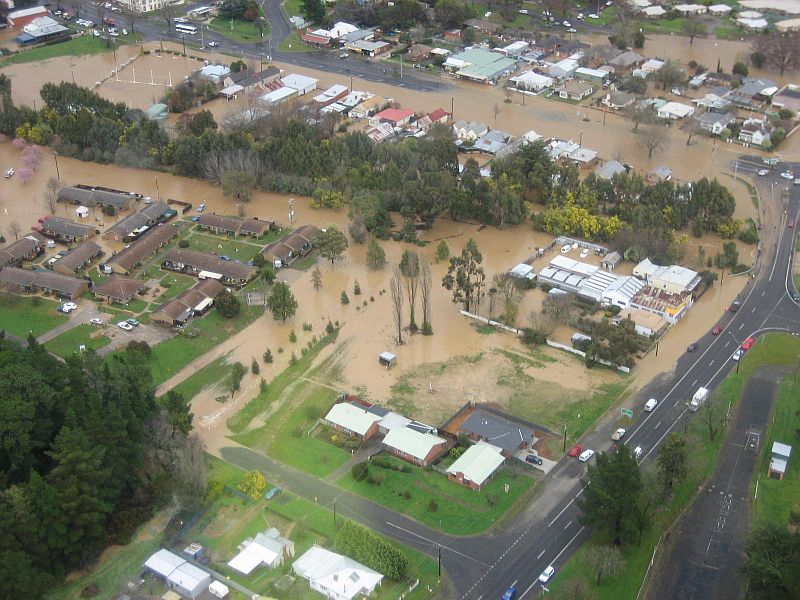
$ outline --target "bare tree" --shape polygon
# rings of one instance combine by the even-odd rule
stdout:
[[[14,235],[15,240],[17,240],[22,229],[20,224],[16,221],[11,221],[8,225],[8,230],[9,234]]]
[[[691,145],[693,138],[698,135],[702,134],[704,130],[703,130],[698,121],[694,119],[690,119],[684,126],[682,129],[687,133],[687,140],[686,144],[687,146]]]
[[[667,141],[658,128],[654,126],[653,127],[649,127],[640,133],[639,143],[648,153],[648,158],[652,158],[652,156],[656,151],[665,149]]]
[[[676,61],[672,60],[667,60],[665,64],[656,72],[655,76],[658,81],[662,84],[663,90],[671,89],[678,84],[686,80],[687,75],[682,65]]]
[[[507,325],[514,326],[516,321],[519,301],[521,300],[522,295],[517,285],[517,281],[507,273],[499,273],[494,275],[492,288],[503,302],[503,319]]]
[[[556,295],[548,294],[547,298],[543,302],[542,311],[550,315],[556,323],[563,324],[567,322],[571,314],[572,306],[571,298],[566,294],[560,294]]]
[[[252,152],[240,149],[236,150],[219,152],[210,152],[204,162],[205,167],[209,177],[217,182],[221,182],[224,175],[231,171],[240,171],[250,173],[255,176],[256,182],[260,181],[261,169],[261,164],[256,155]]]
[[[428,335],[432,334],[431,317],[431,306],[432,274],[429,260],[423,257],[419,263],[419,275],[420,293],[422,305],[423,321],[422,329],[424,335]]]
[[[207,482],[206,476],[207,470],[205,446],[201,439],[196,434],[192,434],[184,438],[183,442],[180,447],[177,458],[177,468],[180,478],[185,485],[190,494],[196,497],[202,496],[206,492]]]
[[[44,196],[44,203],[46,208],[50,214],[54,214],[57,208],[58,199],[56,195],[48,190]]]
[[[548,337],[552,334],[556,327],[556,322],[549,313],[543,312],[539,312],[532,310],[529,314],[528,320],[530,329],[544,337]]]
[[[403,305],[404,303],[402,279],[402,275],[398,266],[394,266],[392,272],[392,276],[389,284],[392,301],[392,310],[394,323],[396,327],[398,344],[402,344]]]
[[[761,55],[765,63],[779,70],[782,76],[786,70],[800,66],[800,32],[782,33],[775,32],[771,34],[758,37],[753,46],[753,52]]]
[[[705,35],[707,31],[705,23],[698,18],[686,18],[683,23],[682,30],[685,35],[689,37],[690,41],[690,45],[692,45],[695,37]]]
[[[565,582],[556,596],[557,600],[593,600],[596,598],[596,594],[588,586],[584,579],[574,578]]]
[[[411,250],[406,250],[403,253],[399,266],[400,271],[404,278],[407,295],[409,302],[410,317],[409,328],[412,333],[417,330],[415,315],[417,293],[419,284],[419,258],[416,252]]]
[[[123,15],[127,20],[129,28],[129,33],[135,33],[135,27],[141,16],[140,14],[135,11],[129,10],[124,10]]]
[[[625,563],[620,550],[615,546],[594,546],[589,552],[587,556],[587,561],[596,573],[596,585],[599,587],[602,577],[613,577],[621,571]]]
[[[701,408],[702,422],[708,427],[709,440],[713,442],[723,426],[727,417],[718,410],[717,402],[713,400],[709,397]]]
[[[636,103],[635,103],[624,109],[624,115],[634,123],[634,131],[637,131],[640,124],[650,122],[652,119],[652,113],[647,109],[641,109],[637,107]]]

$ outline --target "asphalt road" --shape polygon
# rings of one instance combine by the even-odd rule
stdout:
[[[764,367],[750,378],[734,414],[715,474],[702,490],[690,510],[682,516],[665,545],[643,597],[679,598],[683,600],[725,600],[741,597],[741,582],[738,571],[743,562],[745,539],[749,530],[750,484],[761,446],[766,440],[766,430],[773,400],[783,375],[782,369]]]

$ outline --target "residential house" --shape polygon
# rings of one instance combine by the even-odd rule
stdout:
[[[349,115],[351,118],[358,119],[365,119],[386,107],[391,102],[382,96],[372,96],[374,97],[368,98],[351,108]]]
[[[768,477],[783,480],[785,475],[790,457],[793,449],[790,445],[774,441],[772,445],[770,463],[768,473]]]
[[[517,89],[539,93],[553,86],[555,82],[554,78],[530,70],[509,79],[509,81],[514,84]]]
[[[430,59],[432,47],[422,44],[413,44],[408,50],[405,57],[408,62],[417,63]]]
[[[473,121],[468,122],[464,120],[460,120],[453,124],[453,131],[458,140],[475,142],[479,137],[486,135],[488,128],[484,123]]]
[[[658,19],[663,17],[668,13],[663,7],[659,6],[648,6],[641,11],[646,18],[651,19]]]
[[[665,61],[660,60],[650,58],[652,59],[648,59],[641,65],[640,70],[644,72],[645,76],[656,73],[666,64]]]
[[[373,126],[369,126],[365,129],[365,133],[373,142],[378,143],[395,136],[395,131],[391,124],[384,122]]]
[[[532,129],[521,136],[512,141],[501,148],[495,153],[495,157],[500,158],[505,158],[514,154],[526,145],[541,139],[543,137],[537,133]]]
[[[307,580],[311,588],[332,600],[351,600],[357,596],[369,597],[381,583],[383,575],[345,556],[330,551],[320,547],[315,544],[292,564],[292,570],[296,575]]]
[[[479,441],[467,449],[447,470],[448,479],[475,490],[481,490],[491,479],[506,460],[501,448],[483,441]]]
[[[500,449],[502,455],[506,457],[514,456],[519,450],[532,448],[538,439],[535,434],[536,427],[532,424],[515,418],[485,405],[478,404],[469,406],[451,421],[456,426],[445,425],[444,429],[458,436],[464,435],[476,442],[485,442]],[[541,431],[548,431],[540,427]]]
[[[16,10],[10,12],[5,16],[9,27],[16,30],[20,30],[37,19],[49,15],[49,12],[46,6],[34,6],[32,7]],[[13,8],[13,3],[8,5]]]
[[[729,113],[705,112],[699,115],[695,118],[700,128],[714,135],[720,135],[729,125],[735,121],[735,116]]]
[[[80,244],[66,253],[54,263],[53,270],[59,273],[66,275],[74,276],[80,271],[84,270],[95,259],[103,255],[104,253],[101,247],[92,241],[87,241]]]
[[[167,587],[181,595],[192,599],[196,598],[207,590],[211,582],[211,575],[183,558],[165,549],[161,549],[147,559],[143,566],[164,582]]]
[[[346,85],[339,84],[335,84],[313,98],[314,103],[319,107],[327,106],[344,98],[349,95],[349,90]]]
[[[47,244],[47,238],[36,232],[31,232],[6,246],[0,249],[0,269],[7,266],[11,266],[20,267],[25,260],[29,261],[35,259],[43,253]]]
[[[399,427],[389,431],[384,438],[383,444],[387,452],[417,466],[425,467],[447,450],[447,440],[430,433],[423,433],[409,427]]]
[[[574,73],[581,64],[575,59],[567,58],[549,66],[548,73],[553,77],[560,80],[572,77]]]
[[[588,66],[595,68],[606,64],[611,60],[622,53],[622,51],[615,47],[616,46],[604,45],[596,45],[585,51],[584,56]]]
[[[114,273],[128,275],[147,258],[154,254],[181,232],[181,225],[177,224],[159,224],[153,227],[135,241],[131,243],[118,253],[112,256],[106,263]]]
[[[675,324],[686,315],[694,300],[692,294],[688,292],[678,293],[673,293],[646,285],[632,299],[629,303],[629,307],[658,315],[671,324]]]
[[[35,227],[42,235],[52,238],[59,242],[68,244],[79,243],[95,235],[95,229],[91,226],[78,223],[68,219],[50,215],[39,220],[39,225]]]
[[[277,240],[267,245],[260,253],[264,259],[279,268],[290,265],[296,259],[307,254],[311,251],[314,239],[320,230],[313,225],[304,225]]]
[[[531,47],[532,50],[546,56],[556,51],[562,44],[566,43],[566,41],[556,36],[549,36],[539,40],[538,42],[532,42]]]
[[[495,35],[502,29],[502,25],[489,21],[477,19],[469,19],[464,22],[466,26],[477,30],[477,31],[486,35]]]
[[[258,567],[265,566],[271,569],[281,566],[287,558],[294,557],[295,553],[293,542],[286,538],[282,537],[277,529],[273,527],[258,533],[254,537],[244,540],[240,546],[241,550],[236,556],[227,563],[230,568],[244,575],[249,575]]]
[[[120,220],[103,233],[102,239],[122,242],[126,242],[136,238],[147,230],[161,220],[165,213],[170,210],[169,206],[163,201],[158,201],[147,206],[140,211],[129,215]]]
[[[560,59],[569,58],[578,59],[582,57],[583,53],[589,48],[588,44],[575,40],[562,42],[554,51],[555,57]]]
[[[796,118],[800,118],[800,86],[791,84],[787,84],[776,93],[772,98],[772,104],[773,108],[790,110],[794,114]]]
[[[433,111],[427,114],[427,116],[430,120],[433,125],[440,124],[445,124],[451,118],[451,114],[442,108],[438,108]]]
[[[668,167],[664,165],[661,165],[656,167],[649,172],[646,177],[647,181],[654,183],[658,183],[664,181],[668,181],[672,179],[672,170]]]
[[[89,207],[104,207],[113,208],[119,211],[129,208],[132,201],[142,196],[135,194],[108,190],[100,188],[95,188],[80,185],[78,186],[66,186],[59,189],[57,193],[58,201]]]
[[[637,53],[632,51],[627,51],[620,54],[608,61],[608,64],[614,68],[616,72],[623,72],[630,71],[638,67],[645,61],[644,57]]]
[[[673,120],[680,120],[693,115],[695,110],[694,107],[677,102],[668,102],[657,109],[657,114],[659,118]]]
[[[217,234],[234,237],[238,235],[247,235],[253,237],[258,238],[276,227],[274,222],[255,218],[244,218],[221,216],[213,214],[201,214],[196,222],[199,228],[210,231]]]
[[[603,85],[607,80],[609,76],[609,72],[604,70],[587,68],[588,67],[579,67],[574,72],[574,76],[579,79],[589,82],[595,85]]]
[[[619,91],[615,91],[607,94],[602,101],[602,104],[614,110],[618,110],[627,108],[633,105],[636,101],[636,97],[627,93]]]
[[[739,86],[729,91],[725,97],[735,104],[746,107],[753,107],[757,101],[761,101],[778,92],[776,83],[771,80],[765,78],[749,77],[744,77]]]
[[[743,123],[738,137],[740,141],[750,144],[760,146],[764,146],[771,143],[770,134],[770,127],[767,119],[748,118]]]
[[[94,286],[91,290],[96,300],[104,301],[110,304],[117,304],[126,305],[145,287],[146,283],[144,280],[136,279],[117,275],[113,275],[105,281]]]
[[[73,300],[79,297],[89,289],[90,282],[85,279],[72,277],[53,272],[28,270],[16,267],[6,266],[0,272],[0,287],[16,293],[38,293],[51,294],[61,298]]]
[[[200,281],[193,287],[181,293],[176,297],[165,302],[156,309],[150,316],[151,321],[157,324],[172,327],[185,325],[191,317],[201,316],[211,309],[216,298],[225,288],[217,281],[213,279],[206,279]]]
[[[333,40],[329,35],[327,31],[322,29],[315,29],[312,27],[308,27],[307,29],[301,32],[300,36],[302,41],[306,44],[322,48],[330,48],[333,44]]]
[[[736,19],[736,23],[745,30],[753,32],[757,32],[766,31],[769,27],[769,23],[765,18],[750,19],[740,17]]]
[[[347,42],[344,47],[346,49],[371,58],[389,53],[392,49],[392,45],[385,41],[378,41],[356,40],[357,41]]]
[[[446,30],[443,35],[445,41],[459,43],[462,37],[462,30],[457,28],[453,28],[455,29]]]
[[[492,155],[495,155],[503,149],[513,138],[511,134],[498,130],[491,130],[484,135],[477,139],[472,147],[472,150]]]
[[[732,10],[732,6],[725,4],[716,4],[708,6],[708,13],[714,16],[727,16]]]
[[[253,266],[230,260],[225,260],[215,255],[181,248],[172,248],[166,252],[162,264],[162,268],[195,276],[201,279],[215,279],[226,285],[242,287],[257,274],[257,269]]]
[[[266,105],[273,106],[287,102],[297,97],[299,92],[294,88],[281,85],[267,92],[259,97],[260,101]]]
[[[705,5],[693,4],[679,4],[674,6],[673,5],[673,10],[681,14],[681,16],[685,17],[704,14],[707,12],[707,8]]]
[[[513,42],[502,48],[495,48],[494,51],[513,58],[518,58],[530,49],[530,43],[523,40],[519,40]]]
[[[633,322],[636,333],[645,337],[660,336],[668,326],[667,321],[659,315],[637,309],[625,308],[616,315],[612,320],[613,324],[617,325],[624,320],[629,320]]]
[[[362,441],[366,441],[376,435],[379,430],[379,423],[383,417],[366,410],[363,406],[349,402],[335,403],[323,419],[324,423],[350,437],[355,437]]]
[[[690,269],[678,265],[664,266],[656,265],[647,259],[643,259],[633,270],[633,275],[645,281],[652,288],[675,294],[694,291],[702,280],[698,273]]]
[[[408,109],[388,108],[373,115],[369,120],[369,124],[374,127],[383,122],[390,124],[393,128],[401,127],[409,123],[415,114],[413,110]]]
[[[28,46],[36,44],[40,44],[68,37],[69,29],[57,21],[48,16],[40,16],[22,27],[22,32],[14,38],[14,41],[21,46]]]
[[[579,101],[591,96],[594,91],[593,85],[587,81],[583,81],[578,79],[573,79],[561,84],[558,88],[559,97],[570,100]]]
[[[619,162],[615,160],[611,160],[603,163],[594,170],[594,174],[600,179],[611,180],[614,175],[627,173],[627,168]]]
[[[718,113],[729,112],[732,102],[726,98],[722,97],[715,93],[707,93],[701,98],[696,98],[691,101],[699,107],[704,107],[709,112]]]
[[[223,80],[223,86],[226,88],[236,85],[240,86],[244,92],[250,92],[256,89],[260,85],[265,85],[278,80],[281,74],[281,70],[276,67],[271,66],[263,70],[257,72],[247,69],[234,73],[229,73]]]
[[[788,33],[793,32],[800,31],[800,18],[794,18],[790,19],[787,19],[775,22],[774,25],[777,32],[784,33]]]
[[[200,76],[210,81],[215,84],[222,84],[226,76],[227,76],[231,73],[231,69],[227,66],[219,64],[209,64],[202,67],[199,71]]]

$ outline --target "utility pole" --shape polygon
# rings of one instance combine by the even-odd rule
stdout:
[[[450,117],[451,123],[454,119],[454,96],[451,96],[451,106]]]
[[[336,499],[334,496],[333,503],[333,514],[334,526],[336,526]]]
[[[567,426],[565,422],[564,427],[563,445],[563,449],[564,453],[566,451],[567,437]]]
[[[438,551],[438,575],[440,579],[441,577],[442,572],[441,565],[441,545],[437,545]]]

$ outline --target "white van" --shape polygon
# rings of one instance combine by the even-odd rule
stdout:
[[[657,400],[653,398],[651,398],[646,402],[644,406],[644,410],[647,412],[651,412],[653,411],[657,404]]]

